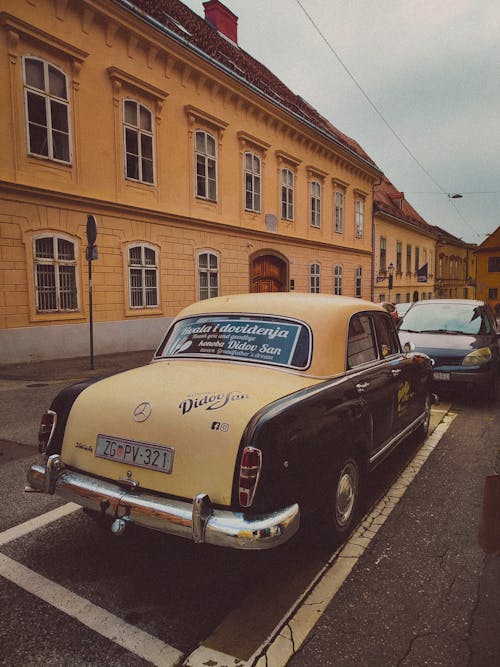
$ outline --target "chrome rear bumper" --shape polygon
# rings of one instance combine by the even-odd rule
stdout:
[[[126,490],[115,483],[95,478],[67,469],[59,455],[51,455],[45,465],[34,464],[28,469],[27,478],[31,489],[60,496],[85,508],[101,513],[114,519],[114,532],[121,533],[128,523],[134,523],[141,526],[193,540],[198,543],[205,543],[245,550],[261,550],[275,547],[287,541],[298,529],[300,521],[300,510],[297,504],[263,515],[247,517],[241,513],[213,508],[208,495],[203,493],[198,494],[192,502],[170,499],[147,492]]]

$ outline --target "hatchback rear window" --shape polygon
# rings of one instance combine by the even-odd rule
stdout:
[[[206,315],[182,319],[175,323],[158,350],[156,357],[222,358],[283,366],[302,370],[308,367],[310,363],[312,344],[311,332],[308,326],[302,322],[280,318],[252,315]]]

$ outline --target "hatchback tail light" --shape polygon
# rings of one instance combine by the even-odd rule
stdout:
[[[245,447],[242,454],[239,479],[239,502],[241,507],[248,507],[252,504],[261,470],[262,464],[262,454],[261,450],[251,447]]]
[[[56,421],[56,413],[50,410],[43,414],[40,424],[38,438],[38,449],[40,453],[45,453],[53,433],[55,427]]]

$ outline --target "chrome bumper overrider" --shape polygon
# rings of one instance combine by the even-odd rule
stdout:
[[[59,455],[51,455],[45,465],[34,464],[28,469],[27,478],[31,489],[59,496],[114,519],[113,531],[119,534],[130,523],[193,540],[198,543],[206,543],[239,549],[260,550],[274,547],[286,541],[298,530],[300,518],[299,506],[295,504],[272,513],[247,518],[241,512],[214,509],[207,494],[201,493],[195,497],[193,503],[156,496],[150,492],[130,491],[114,483],[95,478],[67,469]]]

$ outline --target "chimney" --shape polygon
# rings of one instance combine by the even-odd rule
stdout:
[[[237,29],[238,17],[234,14],[218,0],[209,0],[203,3],[205,11],[205,17],[206,21],[213,25],[217,30],[237,45]]]

